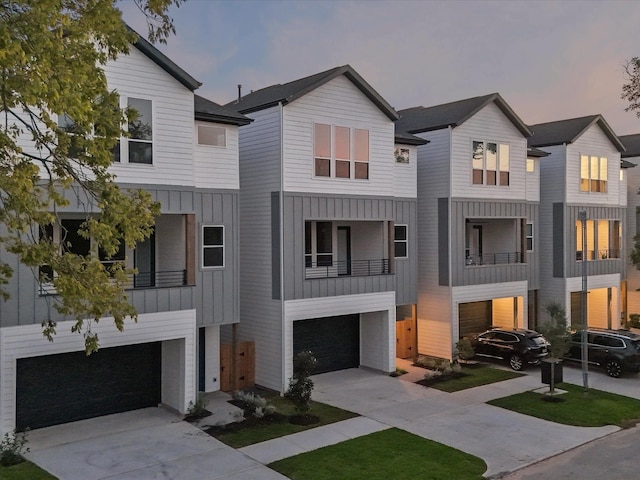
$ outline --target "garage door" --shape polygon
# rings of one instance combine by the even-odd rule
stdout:
[[[43,427],[151,406],[157,406],[161,400],[161,344],[158,342],[102,349],[87,357],[83,351],[47,356],[17,359],[16,425],[18,429]]]
[[[301,351],[310,350],[318,360],[317,369],[312,373],[321,373],[338,370],[358,367],[360,356],[359,343],[359,314],[353,315],[319,318],[294,322],[293,327],[294,338],[293,345],[294,356]]]
[[[479,302],[459,303],[459,335],[461,338],[470,335],[484,332],[490,328],[492,323],[492,308],[491,301],[481,301]]]

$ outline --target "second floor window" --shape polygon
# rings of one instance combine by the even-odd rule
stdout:
[[[608,161],[606,157],[593,156],[585,155],[581,155],[580,160],[580,191],[585,192],[596,192],[607,193],[607,183],[608,175],[607,171],[608,167]]]
[[[153,164],[153,148],[152,139],[153,135],[152,124],[152,102],[148,100],[133,98],[128,98],[128,108],[135,111],[136,115],[135,119],[129,123],[128,128],[129,137],[128,139],[128,159],[129,163],[147,164]]]
[[[224,127],[203,125],[197,125],[197,141],[198,145],[215,146],[222,147],[226,147],[226,130]]]
[[[395,258],[404,258],[408,257],[408,225],[394,225],[394,231],[395,235],[394,238],[394,242]]]
[[[318,177],[369,179],[369,130],[353,128],[341,126],[333,126],[326,124],[314,123],[314,174]]]
[[[529,251],[533,251],[534,249],[534,232],[533,223],[527,223],[526,226],[526,250]]]
[[[203,268],[214,267],[224,267],[224,226],[202,226],[202,264]]]
[[[622,237],[620,221],[616,220],[586,220],[585,236],[583,237],[582,221],[576,219],[576,260],[580,261],[584,258],[589,261],[594,260],[605,260],[611,258],[620,258],[620,249]],[[583,238],[586,238],[586,247],[583,254]]]
[[[495,142],[473,141],[472,164],[472,183],[475,185],[493,185],[508,186],[510,181],[510,149],[509,145]]]
[[[305,221],[305,268],[333,266],[333,227],[332,222],[310,221]]]

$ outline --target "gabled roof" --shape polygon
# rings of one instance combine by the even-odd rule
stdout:
[[[624,152],[625,148],[614,132],[601,115],[594,115],[533,125],[529,127],[534,134],[528,140],[528,145],[534,147],[542,147],[574,143],[587,129],[596,123],[600,127],[611,142],[620,152]]]
[[[344,65],[284,84],[277,84],[249,93],[240,99],[229,103],[225,106],[244,114],[265,109],[281,103],[285,105],[305,95],[335,78],[344,75],[389,118],[394,121],[398,119],[397,112],[349,65]]]
[[[491,102],[495,102],[498,107],[520,132],[526,137],[532,135],[527,126],[515,113],[502,97],[497,93],[491,94],[429,107],[418,106],[398,111],[400,119],[397,123],[401,129],[411,133],[417,133],[431,131],[449,127],[456,127],[462,124]]]
[[[424,145],[430,142],[429,141],[409,133],[401,131],[396,128],[395,131],[395,144],[414,145]]]
[[[194,91],[203,84],[190,75],[161,52],[149,42],[127,25],[127,29],[137,35],[137,39],[133,45],[141,52],[149,58],[183,85],[190,90]]]
[[[628,168],[632,168],[634,167],[638,165],[626,160],[623,159],[622,158],[620,167],[625,169]]]
[[[196,120],[228,124],[240,126],[250,124],[253,120],[243,115],[209,100],[194,93],[194,104],[195,118]]]
[[[621,157],[624,158],[640,156],[640,134],[632,134],[618,137],[626,149],[626,151],[622,153]]]
[[[529,157],[533,157],[538,158],[545,157],[550,155],[550,153],[544,151],[536,148],[534,147],[528,147],[527,150],[527,156]]]

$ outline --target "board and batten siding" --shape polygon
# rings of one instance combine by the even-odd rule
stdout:
[[[450,165],[452,180],[451,197],[464,197],[492,199],[507,199],[515,201],[521,201],[526,199],[526,171],[527,143],[526,139],[522,134],[500,110],[495,103],[490,103],[461,125],[454,128],[452,132],[452,148]],[[509,186],[473,185],[472,180],[472,155],[473,141],[479,141],[503,143],[509,144],[510,154]]]
[[[283,184],[285,191],[333,194],[346,194],[394,196],[394,190],[394,123],[349,80],[343,76],[339,76],[285,106],[283,126],[284,156]],[[352,128],[365,129],[369,131],[369,179],[350,179],[314,176],[314,123],[321,123]]]
[[[617,206],[620,204],[619,198],[620,186],[620,153],[597,124],[593,124],[573,143],[566,146],[566,165],[567,179],[566,189],[567,193],[566,202],[570,204],[591,204]],[[607,158],[607,193],[580,191],[580,155],[594,155]]]
[[[196,339],[195,310],[179,311],[139,315],[138,323],[126,323],[124,332],[117,331],[113,326],[112,319],[106,318],[92,327],[92,331],[99,335],[101,348],[160,341],[182,340],[184,344],[181,361],[184,369],[170,378],[163,377],[162,400],[171,407],[182,413],[187,411],[189,403],[195,400],[196,388],[196,368],[195,359]],[[60,322],[57,327],[58,332],[53,342],[49,342],[42,334],[40,324],[0,328],[0,435],[15,428],[15,401],[17,378],[17,359],[71,352],[84,350],[84,337],[70,331],[73,322]]]
[[[194,179],[196,187],[203,188],[239,189],[238,140],[238,127],[232,125],[216,124],[209,122],[196,122],[195,127],[194,142],[195,146],[194,151]],[[222,147],[218,146],[200,145],[198,143],[197,129],[199,125],[220,127],[226,129],[226,146]]]
[[[395,144],[394,151],[399,148],[409,150],[409,163],[398,163],[393,159],[394,164],[393,169],[393,195],[397,198],[417,198],[417,155],[418,153],[417,146],[409,145]]]
[[[121,97],[121,107],[126,107],[128,97],[152,100],[153,165],[129,164],[124,161],[120,164],[113,164],[109,171],[117,176],[117,181],[124,183],[142,183],[176,185],[194,185],[194,97],[193,93],[136,48],[132,47],[129,54],[108,62],[104,68],[109,88],[118,92]],[[126,142],[127,138],[120,140]]]
[[[272,216],[271,203],[272,193],[280,190],[281,146],[281,113],[279,105],[271,108],[246,115],[255,120],[251,124],[241,127],[239,132],[240,178],[241,193],[240,200],[240,320],[238,327],[239,341],[255,340],[256,354],[256,382],[266,387],[280,390],[285,381],[282,364],[283,360],[283,324],[282,301],[272,297],[274,277],[272,266],[273,256],[279,257],[280,252],[272,247]]]
[[[407,258],[395,258],[395,268],[394,272],[395,276],[396,304],[401,305],[413,304],[417,303],[418,247],[417,201],[410,199],[396,199],[395,204],[395,224],[407,225],[408,242],[407,243]]]

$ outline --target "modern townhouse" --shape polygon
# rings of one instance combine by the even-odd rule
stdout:
[[[624,147],[601,114],[584,117],[557,121],[529,126],[533,134],[529,139],[529,146],[547,151],[549,155],[541,159],[540,174],[540,226],[538,230],[540,241],[540,305],[544,306],[552,302],[558,303],[566,309],[568,320],[573,324],[580,324],[583,269],[587,277],[587,307],[588,325],[594,327],[619,328],[622,312],[622,299],[625,288],[623,281],[625,268],[624,254],[625,244],[622,232],[627,201],[625,172],[620,160]],[[584,229],[581,219],[586,214]]]
[[[399,111],[398,128],[430,141],[418,148],[418,353],[452,359],[456,342],[461,338],[494,327],[527,327],[530,323],[528,309],[537,305],[538,273],[538,241],[539,181],[537,159],[541,152],[527,150],[527,139],[531,132],[498,93],[430,107],[415,107]]]
[[[254,120],[240,129],[241,242],[241,320],[238,326],[238,339],[256,341],[256,383],[281,391],[286,389],[292,373],[292,358],[299,352],[310,349],[318,359],[316,373],[361,366],[388,372],[395,370],[395,317],[411,318],[415,306],[416,240],[416,145],[423,141],[407,133],[394,140],[395,111],[351,66],[342,66],[294,81],[257,90],[227,105]]]
[[[138,269],[127,295],[139,314],[137,323],[127,321],[123,333],[118,332],[108,317],[91,329],[99,335],[101,349],[87,358],[82,336],[69,330],[73,322],[59,315],[53,307],[55,292],[51,285],[39,285],[36,272],[23,266],[7,252],[0,253],[14,268],[9,301],[0,302],[0,433],[17,428],[35,428],[161,404],[184,413],[198,390],[213,391],[219,388],[219,341],[221,328],[239,321],[239,265],[238,226],[239,203],[238,128],[251,120],[194,94],[201,84],[141,37],[126,55],[105,65],[108,86],[119,93],[121,106],[137,109],[139,129],[130,129],[130,137],[122,137],[114,153],[113,171],[121,188],[142,187],[162,206],[152,237],[131,250],[123,248],[113,259]],[[99,255],[91,241],[78,236],[78,227],[96,207],[72,189],[66,193],[72,202],[59,213],[57,222],[48,229],[53,240],[70,242],[73,253]],[[42,334],[41,321],[57,321],[57,334],[50,344]]]
[[[626,296],[624,296],[625,289],[622,290],[622,309],[627,315],[621,319],[624,321],[629,319],[629,315],[640,314],[640,267],[632,264],[630,253],[634,247],[635,241],[634,237],[640,234],[640,223],[637,218],[640,211],[640,168],[633,168],[640,164],[640,134],[632,134],[618,137],[626,149],[621,155],[622,165],[626,170],[626,183],[627,209],[626,222],[623,229],[626,245],[624,256],[626,263]]]

